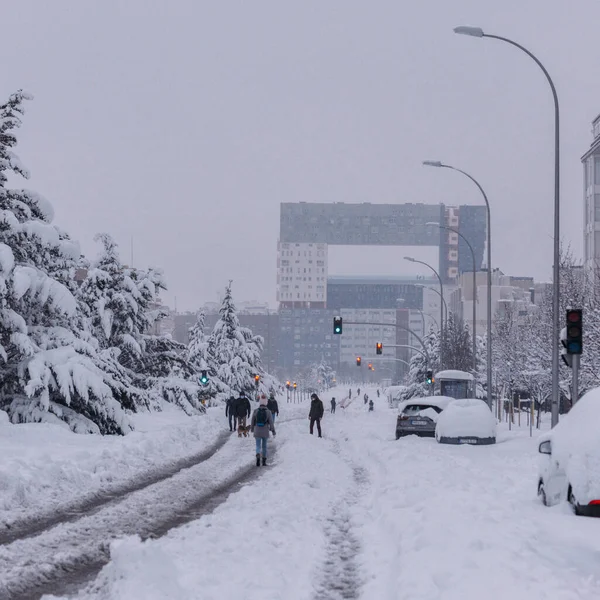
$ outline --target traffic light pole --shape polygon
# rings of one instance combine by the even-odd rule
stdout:
[[[372,326],[393,327],[397,329],[401,329],[408,332],[414,336],[419,342],[423,348],[425,353],[426,359],[428,364],[431,364],[430,357],[425,344],[421,337],[417,335],[414,331],[409,328],[399,324],[390,323],[372,322],[358,322],[346,321],[346,325],[365,325]]]
[[[579,353],[572,355],[572,396],[571,400],[573,405],[578,401],[579,393],[578,389],[579,387],[579,383],[578,379],[579,377],[580,357]]]

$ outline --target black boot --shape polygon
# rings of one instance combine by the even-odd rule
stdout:
[[[262,466],[266,466],[266,456],[263,456],[262,459]]]
[[[256,466],[259,467],[260,465],[260,454],[256,454]]]

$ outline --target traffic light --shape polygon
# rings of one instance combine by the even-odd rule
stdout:
[[[434,383],[433,371],[431,370],[427,370],[426,375],[426,380],[427,384],[431,384],[430,385]]]
[[[206,369],[201,372],[200,383],[203,385],[207,385],[209,381],[209,380]]]
[[[373,366],[372,367],[372,363],[369,363],[368,365],[368,369],[371,370],[372,370]]]
[[[383,347],[381,342],[378,342],[376,345],[376,353],[377,355],[381,355],[382,353]]]
[[[356,360],[356,365],[360,367],[361,365],[361,357],[357,357]]]
[[[582,309],[570,309],[566,311],[566,349],[568,354],[582,354],[582,337],[583,333],[582,328]]]
[[[254,377],[256,386],[258,387],[260,380],[260,375],[256,374]]]
[[[293,389],[295,390],[297,388],[297,384],[295,381],[293,384]]]
[[[286,381],[286,387],[289,391],[290,388],[290,384],[291,385],[290,381]]]
[[[343,328],[343,321],[341,316],[337,316],[333,318],[333,333],[337,335],[338,334],[342,334]]]

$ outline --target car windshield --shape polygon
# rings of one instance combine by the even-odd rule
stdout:
[[[443,411],[437,406],[422,404],[415,404],[413,405],[409,405],[402,410],[402,414],[409,416],[414,416],[427,409],[434,409],[437,413],[441,413]]]

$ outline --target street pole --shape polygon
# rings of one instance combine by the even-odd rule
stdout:
[[[491,212],[488,198],[484,190],[477,180],[465,171],[443,163],[439,161],[423,161],[423,165],[434,167],[451,169],[462,174],[472,181],[477,187],[481,193],[485,202],[487,213],[487,300],[486,304],[487,308],[487,317],[486,321],[487,327],[487,394],[488,404],[491,410],[492,404],[492,302],[491,298],[492,286],[491,235]]]
[[[485,37],[505,42],[517,48],[529,56],[543,72],[550,86],[554,103],[554,194],[554,228],[553,251],[553,287],[552,310],[552,341],[551,345],[552,359],[552,410],[551,427],[557,426],[559,418],[559,381],[560,321],[559,317],[560,303],[560,270],[559,266],[560,256],[560,144],[559,127],[560,123],[558,95],[553,81],[545,67],[537,57],[525,47],[510,39],[495,35],[485,34],[481,28],[461,26],[454,29],[455,33],[467,35],[474,37]]]
[[[454,232],[463,239],[468,246],[470,250],[472,258],[473,274],[473,279],[472,283],[473,287],[473,297],[472,301],[473,305],[472,314],[472,344],[473,366],[473,373],[477,373],[477,354],[476,331],[476,299],[477,295],[476,280],[476,272],[477,268],[474,250],[470,242],[464,235],[454,228],[436,223],[428,223],[428,225],[434,225],[441,229],[443,229]]]
[[[423,261],[417,260],[411,257],[404,257],[404,259],[410,262],[421,264],[429,268],[437,277],[440,287],[440,298],[441,296],[440,315],[440,370],[443,370],[444,366],[444,342],[445,338],[444,334],[445,330],[444,325],[444,306],[445,304],[443,292],[443,282],[438,272],[429,264]],[[447,305],[446,307],[446,314],[447,312]]]
[[[578,400],[579,393],[578,390],[579,385],[578,384],[580,361],[580,354],[573,354],[572,357],[572,405],[574,405]]]

